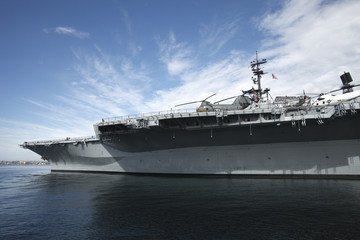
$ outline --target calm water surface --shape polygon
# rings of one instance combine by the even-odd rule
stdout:
[[[49,166],[0,166],[0,239],[360,239],[360,181],[328,180],[254,179],[226,178],[187,178],[68,173],[50,173]]]

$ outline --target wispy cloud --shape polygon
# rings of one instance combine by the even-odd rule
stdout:
[[[135,57],[139,55],[142,51],[143,50],[142,46],[138,45],[134,39],[133,33],[133,29],[132,24],[130,17],[128,13],[124,8],[121,8],[119,9],[122,22],[124,25],[126,31],[124,32],[117,33],[117,39],[119,40],[119,44],[121,42],[120,39],[123,38],[127,38],[127,43],[128,49],[131,54],[131,56]]]
[[[240,90],[246,90],[250,88],[248,82],[243,81],[249,77],[247,62],[248,62],[243,53],[234,51],[225,58],[220,60],[214,61],[190,71],[184,72],[180,75],[181,83],[179,86],[169,89],[157,91],[155,96],[145,104],[151,109],[156,109],[173,108],[175,105],[191,101],[201,100],[216,92],[218,94],[211,99],[219,100],[232,95],[237,95],[241,93]],[[188,106],[184,106],[185,108],[194,107],[192,104]]]
[[[167,40],[159,42],[160,56],[160,60],[166,64],[169,75],[178,75],[189,69],[193,64],[193,57],[191,49],[185,42],[177,42],[176,39],[175,34],[171,31]]]
[[[33,141],[51,139],[63,139],[66,137],[75,137],[91,135],[90,131],[87,131],[74,125],[70,128],[51,126],[47,126],[43,124],[36,124],[24,121],[11,120],[0,118],[0,147],[2,154],[0,160],[40,160],[40,157],[36,154],[28,150],[23,149],[23,151],[19,146],[19,144],[27,140]]]
[[[71,27],[64,27],[58,26],[60,27],[52,28],[47,28],[42,30],[46,33],[54,33],[63,35],[67,35],[75,37],[82,39],[83,38],[89,38],[90,36],[90,34],[89,33],[77,30],[75,28]]]
[[[286,1],[282,8],[266,16],[259,26],[260,30],[267,34],[261,53],[263,57],[268,57],[272,59],[267,67],[275,71],[281,81],[274,82],[276,90],[289,93],[299,92],[299,90],[294,90],[294,86],[303,86],[306,84],[306,90],[313,92],[318,92],[330,90],[340,86],[339,75],[346,71],[350,71],[355,78],[360,78],[360,58],[359,60],[360,49],[358,42],[360,35],[360,18],[357,9],[360,9],[360,2],[355,0],[335,1],[307,0],[309,1]]]
[[[89,55],[85,54],[75,53],[76,56],[80,57],[79,63],[75,68],[79,75],[79,81],[73,83],[72,94],[74,97],[70,98],[74,101],[74,107],[79,103],[86,104],[98,112],[102,112],[102,117],[107,116],[117,116],[144,110],[143,103],[145,92],[152,80],[148,75],[146,70],[137,65],[130,59],[123,57],[116,60],[110,57],[112,56],[105,54],[98,46],[96,47],[98,54]]]
[[[127,30],[127,33],[130,35],[128,36],[132,36],[132,26],[129,16],[127,12],[124,8],[121,8],[120,10],[122,18],[124,22],[125,26]]]
[[[230,40],[235,36],[238,30],[238,26],[239,22],[236,18],[235,20],[216,22],[215,22],[211,24],[201,24],[200,33],[201,37],[200,46],[206,48],[206,49],[210,49],[212,50],[208,52],[212,55],[216,53]]]
[[[86,105],[82,105],[72,106],[69,104],[68,99],[63,96],[57,96],[56,99],[64,104],[56,104],[48,102],[43,102],[39,100],[25,99],[25,101],[36,106],[39,110],[31,112],[35,115],[39,117],[43,122],[39,121],[39,123],[45,124],[49,129],[71,129],[70,133],[72,132],[85,133],[84,128],[89,132],[84,135],[90,135],[91,127],[93,123],[94,119],[93,118],[95,110]],[[80,122],[87,125],[87,127],[76,129],[76,125]],[[82,132],[77,132],[80,130]],[[82,111],[80,112],[80,108]]]

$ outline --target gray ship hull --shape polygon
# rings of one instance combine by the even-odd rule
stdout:
[[[94,125],[98,137],[85,139],[68,139],[57,141],[48,141],[24,143],[23,146],[37,153],[50,162],[52,171],[72,171],[151,174],[185,174],[208,175],[239,175],[244,176],[334,178],[360,178],[360,116],[357,112],[360,108],[360,104],[352,105],[345,105],[343,111],[339,113],[339,108],[330,106],[319,110],[289,111],[277,114],[271,110],[257,109],[250,112],[246,110],[227,112],[227,116],[218,116],[218,113],[193,113],[174,115],[174,114],[151,116],[144,126],[144,118],[137,118],[104,122]]]
[[[93,141],[86,143],[71,144],[28,147],[33,151],[49,157],[52,171],[73,171],[153,174],[192,174],[257,176],[278,177],[308,177],[315,178],[320,177],[359,178],[360,168],[360,140],[342,140],[307,142],[253,144],[232,146],[198,147],[139,152],[135,153],[123,152],[99,141]]]

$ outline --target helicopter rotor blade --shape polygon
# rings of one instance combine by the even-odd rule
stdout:
[[[202,101],[202,102],[205,101],[211,97],[217,94],[215,93],[209,96],[203,100]]]
[[[238,97],[239,96],[235,96],[227,98],[217,101],[213,103],[216,104],[220,102],[228,100],[234,98]]]
[[[344,89],[341,88],[339,89],[333,90],[326,93],[324,94],[327,94],[335,92],[342,90]]]
[[[175,107],[186,105],[199,102],[204,102],[209,98],[217,94],[215,93],[209,96],[203,100],[189,102],[181,104],[175,105]]]
[[[195,103],[200,102],[204,102],[202,101],[192,101],[194,102],[189,102],[176,105],[174,106],[176,107],[186,105]]]
[[[352,85],[348,87],[344,87],[334,90],[330,91],[324,94],[327,94],[342,90],[349,88],[356,87],[360,86],[360,84],[355,84],[357,85]]]
[[[319,93],[306,93],[306,95],[307,95],[310,96],[308,95],[313,96],[319,96],[321,94]]]

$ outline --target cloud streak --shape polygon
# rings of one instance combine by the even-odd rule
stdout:
[[[52,28],[47,28],[42,30],[46,33],[54,33],[62,35],[66,35],[82,39],[85,38],[89,38],[90,36],[90,34],[89,33],[77,30],[75,28],[71,27],[66,27],[58,26],[60,27]]]
[[[207,24],[201,24],[200,33],[201,37],[200,46],[207,49],[211,49],[210,54],[210,55],[214,55],[215,54],[229,41],[235,36],[238,31],[238,26],[239,22],[237,19],[230,21],[224,21],[219,23]]]
[[[112,61],[111,57],[105,54],[97,47],[99,54],[97,55],[84,55],[80,58],[82,63],[76,66],[75,68],[80,76],[81,80],[75,83],[72,90],[73,94],[73,99],[84,104],[89,104],[92,108],[106,116],[117,115],[123,115],[127,113],[140,110],[141,108],[144,96],[144,92],[147,88],[146,87],[151,81],[146,72],[136,67],[130,59],[122,58],[114,64]]]
[[[193,57],[191,49],[185,42],[180,43],[176,41],[175,34],[171,31],[167,40],[159,42],[160,55],[160,59],[167,67],[168,73],[173,76],[181,74],[189,69],[194,64],[192,60]]]
[[[2,154],[0,160],[40,160],[40,156],[28,150],[22,149],[19,146],[19,144],[27,140],[34,141],[50,139],[63,139],[66,137],[75,137],[91,135],[92,134],[85,130],[76,126],[75,124],[71,127],[67,126],[66,129],[62,124],[62,127],[58,126],[47,126],[44,124],[36,124],[24,121],[11,120],[0,118],[0,147]],[[87,125],[87,122],[83,123]]]
[[[357,12],[360,7],[360,2],[351,0],[347,1],[334,1],[330,2],[317,0],[309,0],[307,1],[289,1],[285,3],[282,9],[265,16],[264,20],[259,25],[259,29],[267,34],[267,38],[264,41],[262,56],[271,58],[268,67],[271,68],[282,81],[275,83],[276,88],[283,92],[292,93],[300,90],[294,90],[292,86],[303,86],[306,84],[308,91],[315,92],[327,91],[335,88],[340,85],[339,76],[345,71],[350,71],[357,79],[360,75],[360,65],[358,41],[360,37],[360,17]]]
[[[227,58],[210,63],[202,67],[194,69],[183,73],[179,76],[181,83],[179,86],[169,89],[157,91],[155,96],[145,104],[151,109],[158,109],[167,107],[167,109],[172,108],[176,105],[186,102],[200,100],[204,99],[215,92],[217,95],[211,99],[215,99],[219,100],[230,95],[239,95],[241,89],[251,88],[248,83],[241,82],[240,79],[245,79],[248,75],[248,70],[244,54],[241,52],[232,52]],[[185,108],[194,107],[194,105],[188,105],[181,108]]]

